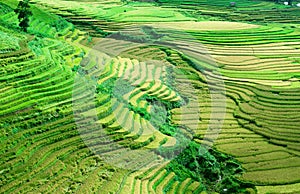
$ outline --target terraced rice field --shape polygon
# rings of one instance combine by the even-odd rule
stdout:
[[[112,0],[60,1],[32,0],[31,7],[33,12],[27,34],[19,29],[17,15],[12,11],[19,3],[15,0],[0,1],[0,98],[0,193],[155,193],[300,193],[300,27],[300,8],[281,5],[268,1],[241,0],[236,2],[236,7],[230,7],[228,2],[199,0],[140,2]]]

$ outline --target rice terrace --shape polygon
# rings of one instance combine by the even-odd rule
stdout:
[[[149,0],[0,0],[0,194],[28,193],[129,194],[207,194],[213,193],[228,194],[242,193],[255,194],[300,194],[300,0]]]

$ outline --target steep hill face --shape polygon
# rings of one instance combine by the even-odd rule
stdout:
[[[56,1],[34,0],[32,7],[34,15],[27,33],[19,32],[17,17],[13,10],[17,2],[13,0],[1,3],[0,20],[0,134],[1,152],[0,169],[1,193],[173,193],[298,193],[300,181],[299,123],[300,53],[300,32],[297,18],[299,8],[288,8],[269,2],[239,1],[236,9],[228,8],[220,9],[224,2],[190,1],[159,1],[160,4],[132,2],[125,4],[119,1]],[[223,21],[207,21],[216,19],[234,21],[248,21],[252,24]]]

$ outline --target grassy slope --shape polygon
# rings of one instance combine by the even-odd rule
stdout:
[[[299,95],[297,81],[299,77],[297,44],[299,35],[299,30],[292,28],[287,28],[280,24],[276,24],[249,31],[238,30],[231,33],[225,32],[200,32],[196,30],[192,32],[197,39],[203,42],[217,62],[224,76],[228,101],[225,122],[216,147],[225,152],[233,155],[242,162],[247,171],[243,178],[255,182],[259,185],[280,184],[286,184],[286,186],[259,186],[257,191],[266,192],[297,192],[299,187],[293,182],[299,182],[298,172],[299,164],[299,151],[296,146],[299,141],[297,113],[299,109],[298,99]],[[108,177],[114,177],[115,181],[120,180],[124,172],[107,171],[106,167],[96,168],[100,160],[89,154],[76,133],[71,131],[73,127],[70,100],[71,82],[66,81],[56,87],[57,93],[48,93],[44,90],[31,91],[32,100],[27,100],[28,92],[21,96],[19,92],[12,96],[16,102],[3,107],[2,128],[4,129],[2,153],[6,159],[12,161],[5,164],[1,176],[9,169],[13,169],[10,174],[5,176],[3,191],[25,191],[37,186],[38,182],[51,177],[52,191],[61,191],[65,189],[83,191],[95,189],[101,190],[101,184],[106,181]],[[174,13],[173,8],[158,17],[154,16],[152,11],[144,12],[150,4],[138,4],[133,8],[126,7],[126,14],[118,1],[111,4],[99,4],[101,12],[84,4],[66,3],[62,4],[47,2],[51,7],[60,6],[61,13],[65,13],[61,7],[71,9],[73,14],[84,15],[102,20],[113,19],[117,24],[120,20],[129,22],[146,21],[154,22],[160,21],[194,20],[190,15],[186,16],[180,13]],[[41,66],[31,67],[31,61],[23,66],[37,73],[27,73],[28,78],[33,79],[40,74],[45,74],[44,80],[51,79],[40,87],[51,87],[50,80],[60,83],[65,77],[72,78],[71,69],[61,70],[60,62],[56,62],[50,66],[45,61],[39,62]],[[17,91],[27,91],[35,81],[21,82],[17,79],[18,73],[12,71],[9,65],[1,68],[9,75],[2,80],[3,104],[11,100],[3,97],[12,95]],[[57,18],[44,11],[34,9],[40,20],[46,23],[51,22],[47,18]],[[258,5],[262,5],[268,10],[275,5],[271,3],[253,5],[245,3],[238,11],[249,9],[257,9]],[[210,119],[203,114],[202,126],[197,130],[197,136],[201,138],[206,128],[206,121]],[[49,67],[54,69],[49,72],[61,72],[61,79],[47,75]],[[24,167],[34,165],[35,173],[26,175],[27,171],[21,171]],[[221,17],[216,9],[217,3],[204,8],[212,9],[215,17]],[[270,65],[263,70],[260,69],[266,58],[270,58]],[[91,180],[100,177],[101,181],[90,187]],[[53,108],[58,106],[63,98],[63,109],[58,111]],[[268,46],[268,43],[282,43],[284,47],[276,45]],[[264,156],[275,152],[285,154],[274,154],[262,160]],[[226,57],[230,57],[238,62],[227,61]],[[51,158],[49,162],[39,159],[46,157]],[[15,6],[16,1],[7,1],[10,5]],[[43,141],[44,137],[53,137],[48,141]],[[50,117],[48,122],[43,121],[44,117]],[[279,62],[274,61],[274,51]],[[208,75],[208,79],[213,79],[215,75]],[[22,187],[17,187],[17,183],[23,183]],[[75,48],[79,43],[71,43]],[[256,57],[248,60],[247,56],[252,56]],[[34,116],[36,112],[41,112],[39,116]],[[17,145],[18,138],[23,141]],[[265,17],[265,13],[261,13],[260,17]],[[291,70],[286,72],[288,64]],[[293,173],[297,173],[292,176],[286,173]],[[81,6],[85,11],[77,9]],[[181,39],[179,35],[173,39]],[[106,30],[111,30],[109,24]],[[72,66],[72,63],[62,65]],[[55,100],[56,94],[60,100]],[[60,150],[54,149],[59,145]],[[72,58],[66,54],[65,58]],[[16,110],[19,117],[15,117]],[[65,136],[58,136],[61,132]],[[204,84],[197,80],[199,85]],[[11,149],[8,153],[7,146]],[[43,177],[42,172],[47,172]],[[46,189],[45,185],[40,190]],[[160,11],[158,7],[154,11]],[[231,44],[232,48],[226,46]],[[278,46],[279,51],[275,51]]]
[[[10,29],[1,27],[1,32],[10,34],[10,39],[4,40],[2,35],[0,40],[13,47],[6,49],[5,53],[1,54],[1,100],[1,176],[1,193],[12,193],[16,192],[27,193],[32,191],[57,193],[78,191],[82,193],[89,193],[98,189],[112,176],[122,178],[124,172],[114,169],[106,164],[98,157],[93,155],[81,139],[74,123],[72,103],[72,92],[85,90],[81,86],[73,90],[74,76],[71,67],[81,61],[80,53],[87,49],[83,46],[78,47],[78,43],[83,37],[83,33],[77,30],[73,31],[67,26],[66,33],[56,32],[55,38],[35,38],[31,35],[25,34],[16,30],[14,25]],[[34,8],[38,20],[44,24],[49,24],[59,17]],[[19,41],[20,48],[16,49],[10,40]],[[30,30],[31,33],[39,33],[40,29]],[[3,17],[4,22],[8,23],[9,17]],[[106,189],[115,191],[116,187],[111,187]],[[119,179],[115,178],[117,184]],[[100,180],[92,183],[96,179]]]

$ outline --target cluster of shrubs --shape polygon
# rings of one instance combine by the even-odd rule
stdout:
[[[255,186],[253,184],[241,181],[236,178],[243,172],[241,165],[232,157],[225,154],[212,149],[207,149],[203,146],[193,141],[191,141],[187,147],[174,159],[172,160],[166,168],[167,170],[175,173],[177,181],[183,181],[188,178],[190,178],[203,184],[203,190],[211,192],[226,193],[249,193],[255,190]]]

